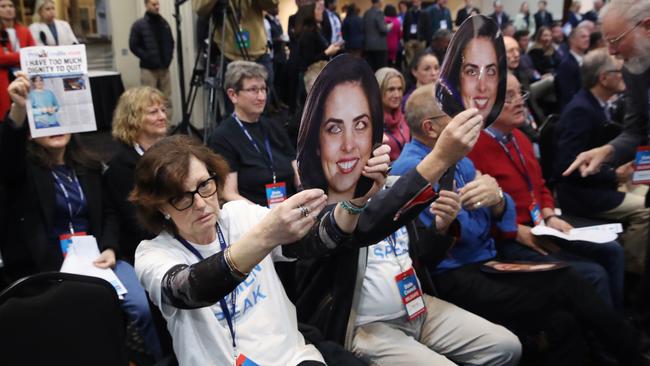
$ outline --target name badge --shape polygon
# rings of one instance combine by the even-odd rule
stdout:
[[[235,361],[235,366],[259,366],[258,364],[248,358],[243,354],[239,354]]]
[[[635,184],[650,184],[650,146],[642,146],[637,149],[636,156],[634,164],[634,171],[632,177],[632,182]]]
[[[64,258],[66,256],[70,246],[72,243],[72,237],[75,236],[84,236],[87,234],[84,232],[77,232],[73,234],[71,233],[63,234],[59,236],[59,240],[62,253]]]
[[[414,269],[411,268],[399,274],[395,278],[401,298],[406,310],[408,318],[410,321],[414,320],[421,315],[426,313],[426,308],[422,297],[422,293],[419,287],[415,274]]]
[[[410,29],[410,34],[417,34],[417,24],[411,24]]]
[[[544,222],[539,205],[537,204],[536,200],[533,200],[533,201],[529,207],[529,211],[531,215],[531,218],[535,226],[544,224]]]
[[[448,28],[447,21],[445,20],[441,20],[440,23],[440,29],[446,29]]]
[[[243,48],[247,49],[250,48],[251,44],[250,39],[250,35],[249,31],[245,30],[241,30],[243,31],[238,31],[235,35],[235,45],[236,43],[238,49],[242,49]]]
[[[266,184],[265,186],[266,190],[267,204],[268,208],[272,208],[276,205],[284,201],[287,197],[286,190],[286,186],[285,182],[278,182],[276,183]]]

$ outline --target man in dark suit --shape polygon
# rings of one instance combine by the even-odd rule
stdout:
[[[510,22],[509,16],[503,9],[503,4],[498,0],[493,2],[494,12],[488,16],[491,18],[498,24],[499,28],[503,30]]]
[[[645,197],[637,194],[618,192],[618,183],[628,181],[631,170],[625,166],[617,169],[615,165],[603,165],[599,172],[591,176],[583,177],[577,172],[562,178],[561,173],[576,156],[583,151],[599,146],[611,138],[605,127],[611,119],[606,101],[614,95],[625,91],[625,85],[622,76],[622,67],[623,61],[607,54],[607,50],[599,49],[591,52],[585,56],[581,69],[583,80],[583,86],[566,107],[556,128],[557,153],[555,161],[556,175],[559,180],[556,188],[559,201],[564,211],[573,214],[625,222],[627,226],[622,238],[626,252],[626,266],[628,271],[641,272],[643,267],[643,254],[646,250],[650,209],[645,207]]]
[[[648,128],[650,121],[648,103],[650,91],[650,41],[647,34],[650,23],[650,9],[646,0],[637,0],[630,2],[613,0],[599,12],[602,23],[603,37],[608,44],[610,53],[625,59],[625,65],[623,76],[626,83],[626,112],[624,120],[623,132],[610,142],[579,154],[576,159],[563,174],[568,175],[577,169],[583,177],[596,174],[605,162],[613,161],[620,165],[634,158],[636,148],[648,142]],[[644,279],[642,281],[639,308],[645,318],[646,329],[650,328],[650,265],[650,256],[646,254]],[[647,202],[650,197],[645,197]]]
[[[586,28],[579,26],[571,31],[569,38],[569,52],[565,57],[556,70],[556,74],[554,81],[557,99],[561,110],[570,102],[572,97],[580,90],[582,83],[580,73],[580,67],[583,58],[589,46],[589,34]]]
[[[451,30],[453,25],[449,8],[447,6],[447,0],[438,0],[437,2],[429,6],[426,10],[429,15],[431,22],[432,27],[431,34],[434,34],[437,30],[442,29],[447,29]]]
[[[596,23],[598,20],[600,10],[604,5],[604,4],[603,0],[594,0],[593,3],[593,9],[584,14],[583,17],[584,19],[592,21]]]
[[[387,65],[388,59],[387,32],[390,30],[384,20],[384,16],[381,7],[381,0],[372,0],[372,6],[364,13],[363,20],[364,32],[365,36],[364,43],[364,57],[373,69],[373,72]]]
[[[459,27],[469,16],[477,14],[480,14],[480,10],[472,5],[472,0],[465,0],[465,6],[462,8],[458,10],[457,15],[455,21],[456,26]]]
[[[538,11],[534,15],[536,29],[538,29],[542,26],[546,26],[550,27],[553,22],[553,18],[552,14],[546,10],[547,2],[546,0],[540,0],[538,3]]]
[[[432,35],[431,30],[431,21],[429,15],[421,7],[421,0],[412,0],[412,6],[407,12],[404,18],[403,31],[403,39],[405,54],[405,61],[406,65],[410,64],[414,56],[425,48],[427,43],[431,40]]]
[[[325,6],[325,11],[323,12],[322,31],[323,35],[329,44],[334,44],[343,40],[342,35],[342,23],[340,17],[336,11],[337,4],[337,0],[325,0],[324,4]]]

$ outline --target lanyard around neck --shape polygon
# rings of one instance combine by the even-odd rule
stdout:
[[[61,178],[54,170],[50,170],[53,176],[57,185],[58,185],[62,192],[66,201],[67,206],[69,215],[69,229],[71,234],[74,234],[74,227],[72,223],[73,217],[79,214],[83,207],[84,195],[83,190],[81,186],[77,176],[74,170],[72,168],[72,177],[68,178],[70,180],[75,183],[80,197],[80,204],[78,209],[76,213],[73,212],[72,203],[70,196]]]
[[[233,318],[236,313],[236,298],[237,288],[231,292],[231,300],[232,314],[226,302],[225,297],[219,300],[219,303],[229,328],[232,339],[232,347],[236,349],[235,326]],[[199,251],[186,240],[179,235],[175,235],[175,237],[182,245],[196,256],[199,260],[203,260],[204,258]],[[217,224],[216,228],[220,246],[223,252],[228,246],[220,228]]]
[[[260,121],[260,127],[262,130],[264,137],[264,141],[265,147],[270,163],[269,167],[271,171],[273,179],[273,183],[276,184],[276,174],[274,166],[274,160],[269,138]],[[254,140],[248,130],[235,113],[231,114],[235,120],[238,124],[251,144],[256,150],[258,153],[263,154],[257,143]]]
[[[498,143],[504,151],[508,157],[519,174],[523,177],[526,182],[528,189],[534,200],[534,191],[532,181],[530,176],[528,172],[527,164],[515,137],[513,135],[512,140],[514,147],[516,151],[522,167],[523,167],[523,172],[517,165],[514,158],[506,145],[494,132],[488,128],[483,130]]]

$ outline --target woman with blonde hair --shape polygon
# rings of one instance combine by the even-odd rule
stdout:
[[[405,80],[402,74],[397,70],[393,68],[386,67],[380,69],[375,73],[380,89],[384,114],[384,139],[391,148],[390,157],[391,161],[396,160],[399,156],[404,145],[410,141],[410,130],[403,113],[400,107],[404,93],[405,87]]]
[[[167,135],[168,118],[166,110],[167,100],[160,90],[146,86],[130,88],[121,95],[115,110],[112,125],[112,135],[119,143],[119,148],[108,164],[109,168],[104,175],[108,192],[120,217],[120,253],[126,260],[133,264],[135,250],[140,241],[151,238],[136,222],[134,206],[126,200],[134,185],[134,175],[135,167],[140,158],[148,148]]]
[[[37,45],[55,46],[62,45],[71,45],[79,43],[68,22],[59,19],[55,19],[56,13],[55,2],[52,0],[37,0],[33,17],[33,23],[28,27]]]

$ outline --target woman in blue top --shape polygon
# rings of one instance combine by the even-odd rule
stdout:
[[[31,106],[32,113],[34,118],[35,127],[39,128],[56,127],[60,126],[56,114],[61,109],[53,92],[47,89],[44,89],[44,81],[41,75],[38,75],[31,77],[33,88],[29,93],[29,99]]]

